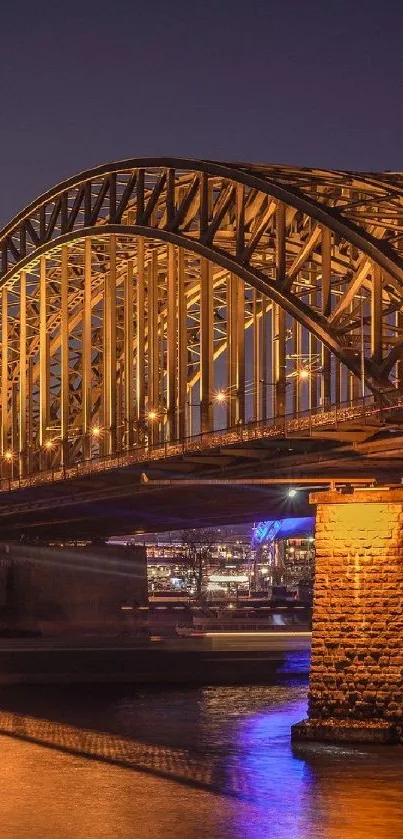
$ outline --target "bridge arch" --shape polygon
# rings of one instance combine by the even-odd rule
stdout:
[[[366,391],[388,399],[401,389],[403,349],[403,260],[400,247],[403,212],[402,176],[371,176],[276,167],[167,159],[140,159],[96,168],[52,189],[22,212],[1,233],[1,452],[16,459],[21,473],[61,461],[66,463],[103,452],[112,453],[145,441],[175,440],[196,431],[273,417],[359,397]]]

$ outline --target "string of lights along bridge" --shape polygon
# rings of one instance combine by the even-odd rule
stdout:
[[[399,174],[368,174],[178,159],[138,159],[107,165],[80,174],[48,191],[11,221],[0,234],[1,275],[1,419],[0,440],[3,477],[22,479],[46,470],[133,453],[146,459],[151,449],[166,454],[183,441],[218,439],[236,429],[277,427],[285,417],[296,422],[303,415],[343,409],[352,412],[361,401],[373,409],[399,403],[403,385],[403,176]]]

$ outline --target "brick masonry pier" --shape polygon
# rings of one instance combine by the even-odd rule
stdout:
[[[312,656],[309,694],[308,719],[293,726],[292,740],[311,740],[357,742],[403,742],[403,492],[403,488],[359,490],[347,495],[334,491],[312,494],[310,501],[317,505],[316,530],[316,562],[313,616]]]

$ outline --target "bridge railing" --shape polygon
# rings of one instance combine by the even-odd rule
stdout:
[[[222,447],[245,443],[266,438],[285,438],[301,434],[309,436],[317,430],[332,427],[336,429],[345,423],[357,421],[361,424],[382,423],[390,410],[403,407],[403,394],[389,395],[387,404],[383,404],[372,396],[367,396],[356,401],[349,401],[328,407],[320,406],[314,409],[286,415],[274,419],[257,421],[208,432],[203,432],[178,440],[135,446],[117,453],[93,457],[68,466],[61,466],[55,469],[45,469],[23,477],[13,478],[1,478],[0,483],[0,492],[8,492],[63,480],[79,478],[105,471],[138,465],[189,454],[195,454]]]

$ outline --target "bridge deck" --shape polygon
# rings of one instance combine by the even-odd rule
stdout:
[[[0,521],[2,538],[19,538],[21,533],[50,536],[88,536],[147,531],[250,521],[266,515],[307,515],[312,511],[308,503],[308,491],[298,493],[298,498],[288,499],[285,487],[238,485],[241,478],[287,479],[300,477],[315,478],[351,476],[374,478],[383,483],[399,483],[403,468],[403,441],[398,426],[382,424],[400,404],[382,410],[372,403],[363,416],[362,405],[307,415],[271,424],[258,424],[188,439],[182,443],[136,450],[117,456],[78,464],[70,469],[39,474],[23,481],[3,482]],[[202,476],[234,479],[238,484],[188,487],[180,482],[185,477],[197,478]],[[152,482],[168,476],[173,481],[158,485]],[[352,439],[346,443],[346,430],[352,433]],[[334,441],[327,439],[334,428]],[[144,480],[144,473],[151,479],[148,484]]]
[[[217,449],[224,449],[232,460],[231,450],[226,447],[244,446],[259,441],[285,441],[300,436],[304,439],[311,438],[333,439],[336,443],[351,438],[352,442],[360,441],[376,432],[391,413],[403,408],[403,398],[397,396],[386,406],[380,406],[372,398],[334,407],[329,410],[319,409],[281,418],[274,421],[256,422],[217,431],[197,434],[179,441],[141,447],[137,446],[117,454],[80,461],[69,467],[41,471],[23,478],[3,478],[0,482],[0,491],[8,492],[58,481],[64,481],[126,467],[159,463],[186,458],[193,455],[197,456],[200,465],[202,455],[214,452],[217,458]],[[399,422],[403,423],[403,412]]]

